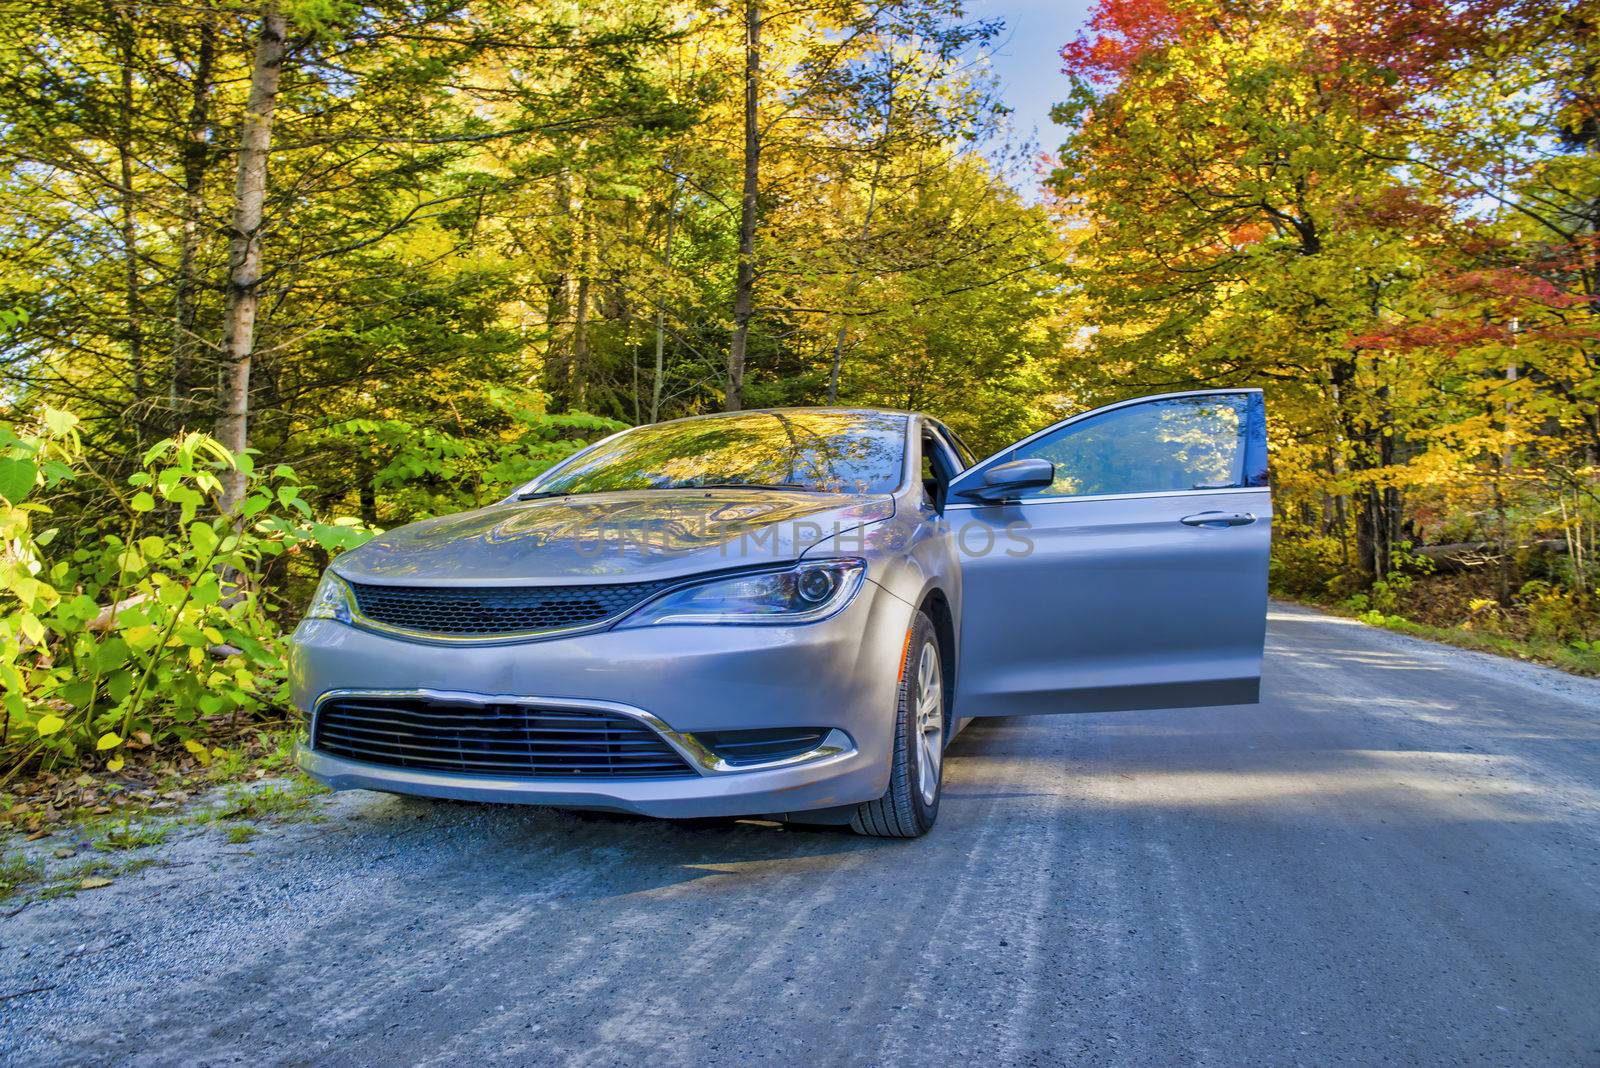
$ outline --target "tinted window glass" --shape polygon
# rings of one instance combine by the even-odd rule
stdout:
[[[1248,394],[1170,398],[1145,402],[1082,421],[1016,450],[1015,458],[1043,458],[1056,465],[1053,485],[1028,491],[1023,496],[1084,496],[1185,491],[1245,486],[1244,462],[1248,423]]]
[[[943,438],[946,444],[957,457],[963,470],[976,462],[973,454],[963,441],[947,428],[940,424],[935,424],[937,430]]]
[[[891,492],[901,483],[907,417],[890,413],[847,413],[828,411],[742,412],[656,424],[631,430],[553,470],[529,488],[538,493],[571,494],[617,490],[735,485],[775,485],[836,492]]]

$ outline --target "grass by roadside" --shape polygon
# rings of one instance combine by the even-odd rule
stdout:
[[[71,776],[43,775],[17,784],[14,790],[0,795],[0,917],[34,902],[110,886],[115,879],[159,862],[154,849],[176,836],[200,833],[216,837],[218,847],[247,844],[264,825],[318,818],[313,800],[326,790],[294,769],[289,733],[264,733],[247,744],[197,760],[152,761],[119,775],[82,773]]]
[[[1514,636],[1478,630],[1465,626],[1444,626],[1412,620],[1401,615],[1372,610],[1356,611],[1342,605],[1284,598],[1315,609],[1359,620],[1366,624],[1471,650],[1490,653],[1518,660],[1552,666],[1576,675],[1600,677],[1600,643],[1590,642],[1575,643],[1534,636]]]

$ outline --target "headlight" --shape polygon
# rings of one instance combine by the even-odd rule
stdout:
[[[351,621],[353,610],[353,600],[349,586],[329,569],[325,571],[306,613],[307,619],[332,619],[347,623]]]
[[[619,628],[662,624],[789,624],[813,622],[829,617],[849,603],[862,584],[866,563],[858,559],[839,559],[803,563],[790,570],[739,575],[712,580],[665,594],[646,604],[618,624]]]

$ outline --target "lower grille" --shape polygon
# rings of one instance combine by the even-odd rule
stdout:
[[[782,760],[811,752],[819,747],[829,732],[828,728],[764,728],[757,729],[704,732],[696,732],[695,738],[733,767]]]
[[[697,774],[659,734],[630,717],[607,712],[544,707],[507,703],[481,704],[422,698],[339,697],[318,707],[312,748],[336,756],[383,766],[520,778],[587,779],[682,778]]]

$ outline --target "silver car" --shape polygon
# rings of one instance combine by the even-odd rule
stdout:
[[[945,746],[972,717],[1165,708],[1256,702],[1263,648],[1270,518],[1263,397],[1241,388],[1140,398],[1076,415],[978,461],[951,431],[925,414],[857,409],[788,409],[703,416],[630,429],[583,449],[496,505],[400,527],[337,559],[293,638],[292,687],[307,720],[298,761],[327,785],[451,798],[623,811],[663,817],[754,815],[797,822],[846,824],[869,836],[923,835],[938,815]]]

